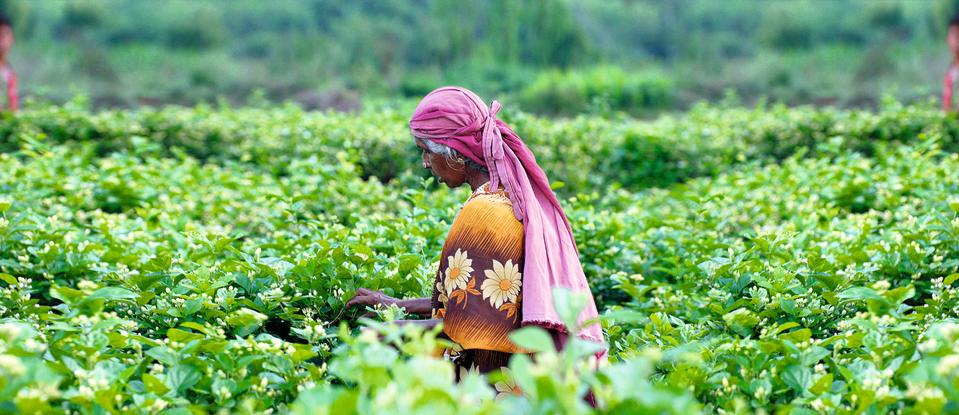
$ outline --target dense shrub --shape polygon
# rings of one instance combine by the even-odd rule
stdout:
[[[344,311],[343,302],[361,285],[399,296],[427,296],[444,235],[467,191],[423,186],[402,167],[398,181],[364,180],[360,137],[395,149],[382,118],[274,110],[170,110],[92,114],[56,108],[62,119],[31,111],[6,121],[10,151],[0,156],[0,406],[6,412],[89,413],[228,412],[331,413],[518,413],[864,412],[949,413],[959,401],[959,218],[959,159],[947,134],[952,119],[906,106],[878,114],[776,109],[769,113],[701,108],[683,121],[703,138],[668,162],[692,164],[727,144],[754,161],[716,158],[712,175],[639,191],[598,186],[563,198],[611,345],[609,366],[588,371],[589,346],[577,343],[562,353],[515,358],[509,368],[525,394],[494,402],[495,391],[484,382],[507,384],[509,373],[455,383],[451,364],[434,356],[440,343],[433,334],[382,327],[383,339],[350,326],[360,311]],[[582,174],[591,166],[544,153],[554,169]],[[544,333],[527,330],[515,339],[531,350],[544,349]],[[601,119],[581,119],[557,124],[593,128],[610,124]],[[404,316],[401,309],[379,310],[383,321]],[[557,303],[563,315],[576,316],[570,299]],[[597,400],[595,410],[579,398],[590,390]],[[521,115],[518,126],[547,121]],[[679,121],[668,119],[646,124],[666,128]],[[765,131],[746,145],[747,131]],[[737,119],[755,123],[741,131]]]
[[[638,112],[666,108],[671,102],[674,88],[670,79],[662,75],[643,73],[628,73],[617,67],[599,67],[588,70],[562,71],[550,71],[542,73],[535,81],[520,92],[518,99],[523,108],[534,112],[554,114],[574,114],[593,111],[618,110]]]
[[[939,136],[945,151],[959,151],[959,125],[954,117],[931,107],[890,104],[878,112],[775,106],[750,109],[698,106],[686,114],[662,117],[654,121],[581,116],[571,119],[552,119],[516,112],[503,114],[532,149],[552,180],[565,183],[564,194],[572,195],[585,190],[617,184],[633,190],[681,182],[696,177],[713,175],[743,161],[780,161],[801,150],[815,156],[817,146],[841,136],[843,147],[871,155],[880,142],[911,142],[921,135]],[[206,162],[240,162],[261,166],[279,174],[289,174],[290,161],[315,156],[320,163],[337,163],[342,159],[357,165],[363,177],[376,177],[384,181],[405,176],[409,172],[424,176],[417,160],[419,156],[407,129],[408,113],[387,108],[355,114],[305,112],[292,106],[267,109],[189,108],[175,107],[91,113],[77,105],[41,107],[0,119],[0,151],[14,151],[24,139],[41,133],[54,143],[89,142],[100,156],[119,150],[167,157],[182,153]]]

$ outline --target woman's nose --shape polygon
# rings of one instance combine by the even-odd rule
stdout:
[[[423,168],[427,169],[430,168],[430,165],[428,157],[426,154],[423,154]]]

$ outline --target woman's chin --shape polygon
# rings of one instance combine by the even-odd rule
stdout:
[[[465,184],[465,181],[451,181],[443,177],[438,175],[434,175],[437,182],[441,183],[451,189],[457,188]]]

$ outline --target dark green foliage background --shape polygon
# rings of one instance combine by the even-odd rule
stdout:
[[[532,112],[571,114],[620,110],[643,115],[723,98],[732,90],[750,104],[763,97],[792,104],[835,104],[840,106],[875,107],[884,94],[910,102],[937,96],[950,57],[943,41],[946,23],[956,8],[950,1],[848,0],[831,1],[805,0],[785,2],[686,0],[498,0],[480,3],[439,0],[338,1],[309,0],[268,3],[253,0],[221,1],[183,1],[88,0],[38,2],[7,0],[1,5],[14,21],[18,39],[11,61],[20,71],[25,94],[62,103],[78,93],[88,95],[97,108],[165,103],[244,102],[257,93],[273,102],[291,100],[305,106],[355,109],[373,99],[420,96],[442,84],[463,84],[488,99],[497,98]]]

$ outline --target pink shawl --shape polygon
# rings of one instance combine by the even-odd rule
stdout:
[[[548,180],[532,153],[512,129],[495,116],[501,105],[494,100],[490,108],[473,92],[461,87],[443,87],[430,92],[418,105],[410,121],[410,127],[415,137],[431,140],[450,147],[477,163],[488,168],[490,175],[489,190],[496,191],[502,183],[510,198],[515,216],[524,223],[525,240],[522,317],[522,325],[536,325],[563,333],[568,332],[553,306],[552,287],[564,287],[573,291],[587,294],[587,305],[579,317],[579,324],[597,318],[597,310],[583,271],[569,222],[549,184]],[[597,322],[580,330],[579,337],[593,342],[605,344],[601,327]]]

